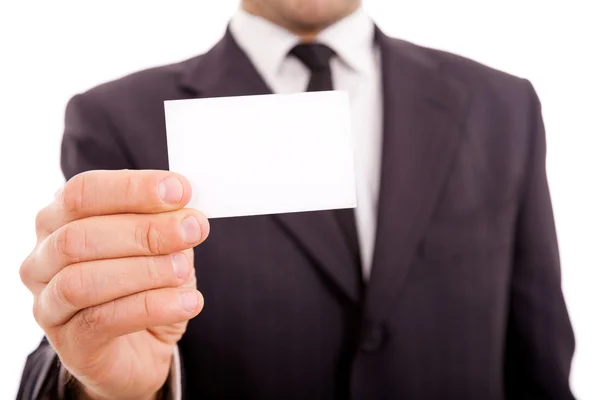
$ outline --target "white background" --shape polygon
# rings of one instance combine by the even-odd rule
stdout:
[[[37,210],[46,204],[63,181],[59,167],[59,152],[65,103],[72,95],[104,81],[147,67],[181,60],[205,51],[220,37],[230,16],[237,6],[237,0],[152,1],[148,0],[54,1],[0,0],[0,172],[2,177],[0,203],[0,399],[13,398],[26,355],[36,346],[42,334],[31,317],[32,298],[20,282],[18,272],[20,263],[34,245],[34,218]],[[386,33],[418,43],[458,53],[532,81],[543,103],[548,137],[548,170],[555,209],[563,266],[563,286],[576,335],[577,347],[572,374],[572,386],[579,399],[600,399],[600,310],[600,154],[600,26],[594,0],[473,0],[365,0],[366,8]]]

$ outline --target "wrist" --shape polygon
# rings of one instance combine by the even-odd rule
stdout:
[[[90,391],[86,388],[79,384],[74,387],[67,389],[68,395],[64,400],[106,400],[118,398],[119,397],[111,396],[107,397],[98,395]],[[159,392],[147,396],[143,396],[132,398],[131,400],[163,400],[162,390],[157,391]]]
[[[113,400],[121,397],[117,395],[106,396],[94,392],[82,384],[69,374],[69,378],[67,383],[64,388],[64,400]],[[128,400],[163,400],[163,389],[161,388],[157,393],[132,397],[127,397]]]

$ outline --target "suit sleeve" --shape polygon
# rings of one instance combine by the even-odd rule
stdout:
[[[57,395],[53,397],[51,394],[58,394],[57,379],[47,379],[47,377],[58,376],[59,372],[58,358],[54,351],[45,338],[42,341],[36,350],[28,356],[21,379],[20,386],[17,395],[17,400],[42,399],[49,399],[58,398]]]
[[[546,174],[546,155],[545,132],[539,99],[528,81],[531,100],[530,117],[531,127],[529,168],[526,172],[516,227],[514,263],[512,276],[505,365],[506,389],[506,399],[573,399],[569,383],[570,368],[575,345],[573,333],[562,291],[559,255],[553,214]]]
[[[64,175],[67,180],[82,172],[101,169],[106,170],[132,169],[136,168],[127,150],[121,141],[117,132],[94,93],[90,93],[77,95],[71,99],[66,108],[65,127],[61,150],[61,167]],[[65,371],[61,369],[58,357],[45,337],[37,349],[27,357],[17,397],[18,400],[49,399],[61,399],[69,397],[65,376]],[[170,377],[163,392],[166,399],[176,399],[181,397],[181,389],[179,384],[181,377],[178,353],[176,349],[174,360],[176,367],[172,367]]]
[[[80,173],[91,170],[109,170],[132,169],[136,168],[129,153],[112,121],[106,114],[100,103],[92,93],[76,95],[68,104],[66,109],[65,126],[61,149],[61,167],[64,175],[67,180]]]

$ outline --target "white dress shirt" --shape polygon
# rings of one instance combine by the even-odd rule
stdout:
[[[331,62],[332,77],[334,89],[347,91],[350,97],[353,133],[357,202],[355,212],[364,278],[368,279],[371,268],[375,239],[380,173],[382,138],[382,89],[379,52],[374,40],[375,27],[373,22],[361,7],[352,14],[327,28],[318,34],[315,41],[328,46],[335,51],[336,55]],[[310,78],[310,72],[306,66],[289,52],[299,42],[299,38],[282,27],[239,9],[231,21],[230,30],[235,41],[247,55],[259,73],[274,93],[291,93],[305,91]]]

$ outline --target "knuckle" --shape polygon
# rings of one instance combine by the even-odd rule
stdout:
[[[124,181],[123,185],[124,185],[123,191],[124,199],[127,204],[136,204],[136,198],[139,197],[138,191],[136,189],[136,184],[135,177],[132,173],[127,173],[124,177]]]
[[[53,283],[51,286],[53,295],[60,304],[69,309],[78,309],[77,304],[80,304],[85,295],[85,289],[83,286],[83,282],[80,270],[79,268],[73,268],[71,272],[64,271],[56,275],[53,279]]]
[[[72,259],[77,260],[86,250],[86,234],[84,229],[80,227],[75,223],[71,223],[59,229],[54,235],[54,248],[57,253],[58,254],[68,259]]]
[[[143,292],[141,295],[142,297],[144,309],[144,316],[149,319],[151,319],[156,313],[156,302],[154,297],[149,294],[149,292]]]
[[[157,224],[151,221],[146,222],[148,223],[137,225],[135,232],[135,239],[137,244],[144,250],[154,255],[160,255],[165,247],[165,243],[163,238],[159,231]]]
[[[66,183],[62,192],[62,201],[63,207],[67,212],[78,213],[84,208],[85,204],[84,198],[85,190],[86,173],[82,173],[73,177]]]
[[[35,299],[33,304],[32,311],[34,319],[36,322],[40,327],[44,327],[45,325],[45,314],[42,306],[39,299]]]
[[[37,213],[35,219],[35,228],[36,232],[38,235],[46,233],[48,231],[47,227],[48,215],[47,217],[48,211],[45,207]]]
[[[32,282],[32,274],[33,262],[32,255],[29,255],[22,263],[19,269],[19,275],[22,283],[27,286]]]
[[[145,257],[145,271],[148,277],[149,282],[154,283],[161,281],[162,276],[161,272],[160,263],[157,257]]]

